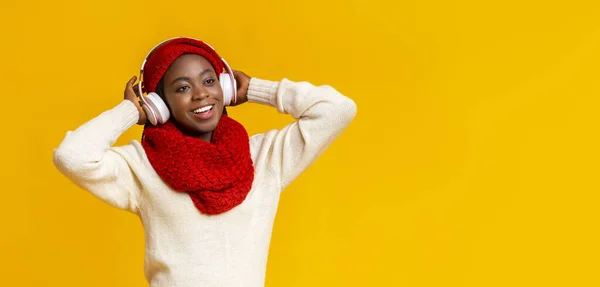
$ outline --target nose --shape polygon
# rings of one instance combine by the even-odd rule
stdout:
[[[204,86],[200,86],[194,90],[193,96],[193,100],[202,100],[208,97],[209,95],[208,91]]]

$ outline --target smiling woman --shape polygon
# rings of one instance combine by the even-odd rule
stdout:
[[[135,76],[127,82],[123,101],[67,135],[54,153],[54,161],[57,168],[75,183],[111,205],[138,215],[146,231],[146,258],[145,275],[151,286],[264,286],[266,263],[273,224],[281,191],[305,170],[326,149],[354,118],[357,109],[354,102],[328,86],[315,86],[307,82],[297,83],[284,79],[278,82],[253,78],[240,71],[233,72],[237,89],[233,95],[223,91],[226,64],[206,43],[188,38],[178,38],[160,45],[148,58],[143,67],[142,82],[137,85],[147,93],[156,92],[168,109],[160,123],[148,123],[147,119],[156,112],[140,106],[134,87]],[[279,112],[290,114],[297,120],[282,129],[249,136],[244,126],[221,112],[226,105],[239,105],[246,101],[275,107]],[[141,143],[136,141],[124,146],[113,146],[115,139],[136,123],[145,126]],[[161,104],[157,98],[150,103]]]

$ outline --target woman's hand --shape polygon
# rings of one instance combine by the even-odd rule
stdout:
[[[139,92],[137,86],[139,83],[135,85],[134,86],[134,82],[137,80],[136,76],[134,76],[127,82],[126,87],[124,93],[124,98],[125,100],[129,100],[135,105],[138,110],[139,114],[139,118],[137,124],[139,125],[143,125],[147,122],[147,117],[143,109],[140,104],[140,99],[137,97],[140,97]]]
[[[235,106],[239,105],[248,101],[247,95],[248,91],[248,89],[251,77],[242,72],[237,70],[233,70],[234,77],[236,81],[237,87],[237,98],[235,103],[231,103],[230,106]]]

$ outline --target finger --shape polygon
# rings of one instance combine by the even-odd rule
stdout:
[[[140,96],[139,86],[139,82],[137,83],[132,87],[134,92],[137,96]]]
[[[136,80],[137,78],[138,77],[134,76],[127,82],[127,87],[131,87]]]
[[[134,76],[127,82],[125,90],[125,96],[127,97],[132,91],[132,86],[136,79],[136,77]]]
[[[124,94],[125,98],[129,98],[132,99],[136,97],[135,91],[133,90],[132,86],[136,79],[136,77],[134,76],[127,82]]]

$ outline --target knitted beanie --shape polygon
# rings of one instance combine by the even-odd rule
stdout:
[[[172,63],[183,54],[197,54],[207,59],[214,69],[218,77],[224,69],[224,66],[220,56],[207,44],[201,41],[190,38],[175,38],[162,44],[154,50],[148,58],[143,68],[143,84],[142,88],[145,93],[155,92],[156,87]]]

